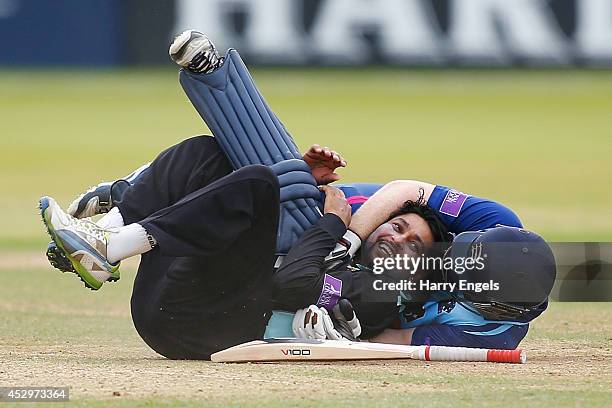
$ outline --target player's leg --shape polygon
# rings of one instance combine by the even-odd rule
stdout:
[[[143,254],[132,297],[132,313],[135,325],[142,337],[154,350],[170,358],[207,359],[210,354],[223,348],[262,336],[269,313],[275,243],[278,220],[280,194],[277,177],[269,168],[262,166],[249,166],[230,174],[190,194],[168,207],[158,211],[145,219],[111,231],[104,231],[90,222],[90,230],[78,227],[88,221],[72,219],[65,224],[78,223],[77,227],[65,226],[63,222],[51,222],[56,228],[54,237],[60,247],[75,246],[78,239],[92,243],[92,249],[82,245],[79,254],[88,256],[93,263],[97,256],[109,264],[138,253]],[[70,217],[55,206],[49,205],[43,214],[51,218]],[[77,259],[82,263],[88,262],[84,256]]]
[[[288,181],[293,187],[288,199],[282,201],[276,252],[279,256],[285,255],[303,232],[320,217],[322,208],[321,195],[316,186],[316,182],[290,134],[270,107],[256,85],[249,71],[236,50],[230,49],[224,57],[220,58],[211,42],[201,33],[189,30],[176,38],[170,48],[170,56],[183,68],[179,75],[180,82],[188,97],[215,137],[234,169],[253,164],[276,166],[288,175],[280,179],[291,179],[293,174],[299,175],[299,180]]]
[[[220,56],[216,49],[206,36],[196,31],[188,30],[175,38],[169,50],[171,58],[179,65],[194,73],[211,73],[223,63],[224,58]],[[108,212],[114,207],[114,203],[120,199],[125,189],[148,170],[149,164],[145,164],[128,176],[113,182],[103,182],[90,188],[74,200],[68,208],[68,214],[77,218],[84,218]],[[244,164],[265,164],[260,162],[251,162]]]
[[[158,182],[149,179],[156,189],[162,190],[159,197],[150,192],[147,184],[138,183],[130,188],[136,194],[130,199],[119,202],[118,207],[126,226],[118,228],[104,229],[89,220],[78,220],[63,212],[54,200],[48,197],[41,198],[41,211],[44,222],[52,238],[70,261],[75,271],[90,289],[99,289],[105,281],[118,279],[118,262],[123,259],[150,251],[158,241],[162,243],[162,252],[164,256],[178,257],[207,256],[224,248],[240,236],[251,221],[248,216],[254,211],[247,211],[254,206],[252,197],[258,197],[252,190],[256,182],[249,182],[253,175],[263,178],[262,173],[274,181],[273,196],[278,196],[278,182],[273,172],[264,166],[252,166],[231,174],[188,194],[176,202],[172,203],[171,187],[165,185],[163,178]],[[155,205],[148,203],[152,199],[162,200],[168,197],[169,205],[154,212],[145,218],[139,217],[140,207],[151,209]],[[242,196],[241,190],[249,194]]]
[[[189,194],[196,191],[229,174],[232,169],[224,154],[219,148],[215,138],[207,136],[199,136],[184,140],[160,153],[145,172],[143,172],[115,203],[122,215],[126,224],[143,219],[159,210],[170,206]]]
[[[102,182],[95,186],[89,188],[72,202],[67,209],[67,213],[76,218],[85,218],[109,212],[114,206],[114,202],[120,200],[125,190],[139,178],[149,167],[151,163],[150,162],[141,166],[128,175],[112,182]]]
[[[129,175],[113,182],[102,182],[90,188],[74,200],[68,208],[67,213],[76,218],[84,218],[108,212],[114,207],[114,203],[120,199],[125,189],[136,181],[149,167],[151,163],[147,163],[137,169]],[[223,61],[213,44],[202,34],[196,31],[188,30],[177,37],[171,46],[169,52],[174,61],[179,65],[184,67],[195,73],[206,73],[211,72],[219,66]]]
[[[127,223],[138,223],[151,234],[159,245],[159,251],[163,256],[176,257],[197,257],[213,255],[226,249],[242,236],[245,230],[250,229],[255,217],[262,217],[278,212],[278,208],[279,185],[275,174],[265,166],[254,165],[243,168],[186,195],[176,202],[156,211],[145,218],[138,219],[136,213],[132,212],[134,205],[123,200],[117,204]],[[140,196],[132,201],[141,201]]]
[[[270,107],[256,85],[248,69],[235,49],[230,49],[224,57],[220,57],[214,46],[204,34],[189,29],[175,38],[169,49],[170,57],[180,66],[184,68],[179,74],[180,83],[193,105],[218,141],[220,146],[235,169],[252,164],[272,165],[284,160],[303,158],[290,134]]]
[[[197,136],[185,140],[171,147],[159,154],[155,161],[141,166],[126,177],[110,182],[102,182],[82,194],[73,201],[68,208],[67,213],[76,218],[84,218],[109,212],[123,197],[123,195],[130,186],[150,177],[152,169],[158,171],[156,177],[160,176],[159,168],[162,167],[162,173],[172,174],[173,178],[190,177],[189,184],[185,186],[187,190],[197,188],[198,184],[193,181],[198,175],[203,175],[202,182],[206,183],[228,174],[232,170],[223,153],[218,147],[216,140],[209,136]],[[172,182],[175,186],[171,194],[183,196],[185,191],[176,187],[182,187],[181,183]]]
[[[190,71],[181,71],[181,84],[213,133],[221,148],[235,169],[251,164],[280,165],[278,169],[288,173],[281,178],[294,186],[291,190],[290,198],[281,203],[281,217],[276,252],[280,255],[285,254],[303,231],[321,216],[321,196],[316,187],[316,183],[290,135],[266,102],[256,86],[247,68],[235,50],[230,50],[225,59],[219,56],[213,45],[202,33],[187,31],[175,39],[170,48],[171,57],[181,66]],[[86,198],[94,204],[89,206],[81,200],[70,207],[99,209],[98,202],[111,202],[87,194]],[[53,266],[60,266],[61,253],[50,247],[48,256]],[[119,220],[115,213],[101,221]],[[139,179],[151,172],[148,168]],[[292,162],[284,164],[279,163],[288,160]],[[299,180],[291,178],[299,174]]]
[[[143,255],[132,297],[132,316],[138,332],[148,345],[164,356],[176,359],[208,359],[211,353],[230,346],[262,337],[270,310],[274,256],[279,206],[278,182],[271,171],[261,166],[249,166],[229,175],[199,192],[143,221],[142,225],[158,239],[158,248]],[[197,229],[173,229],[174,224],[183,225],[186,221],[201,224]],[[203,215],[196,220],[189,216],[190,211]],[[170,257],[178,254],[197,255],[177,258]]]
[[[103,228],[124,227],[127,217],[129,221],[142,219],[159,209],[170,205],[189,193],[207,185],[231,172],[231,167],[212,136],[199,136],[187,139],[165,150],[151,163],[138,169],[124,180],[119,180],[114,183],[100,184],[96,189],[74,201],[81,203],[70,207],[81,207],[90,212],[99,213],[101,203],[110,202],[111,186],[113,195],[112,208],[97,224]],[[52,266],[63,271],[76,272],[72,264],[52,241],[47,250],[47,256]],[[122,212],[116,205],[120,201],[124,203]],[[69,208],[68,213],[74,215]]]

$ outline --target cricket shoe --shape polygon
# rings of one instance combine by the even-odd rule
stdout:
[[[175,38],[170,46],[169,51],[170,58],[178,65],[195,73],[210,73],[220,66],[223,62],[223,58],[220,56],[212,42],[203,33],[193,30],[186,30]]]
[[[53,240],[48,245],[46,253],[47,258],[52,267],[59,270],[63,272],[69,272],[76,273],[76,271],[68,258],[64,253],[57,245]]]
[[[38,202],[42,218],[49,234],[57,246],[70,263],[73,270],[69,270],[78,275],[88,288],[95,290],[99,289],[105,281],[117,281],[120,277],[119,270],[119,262],[113,264],[107,258],[107,248],[110,231],[103,229],[88,219],[80,220],[75,218],[64,212],[51,197],[44,197]]]
[[[87,218],[92,216],[109,212],[114,205],[114,202],[120,199],[124,191],[131,185],[128,181],[121,179],[112,182],[104,182],[90,188],[74,200],[68,208],[67,213],[76,218]]]

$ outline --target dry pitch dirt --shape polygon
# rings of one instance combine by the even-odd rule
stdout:
[[[514,405],[607,406],[612,399],[612,304],[553,304],[544,316],[537,320],[522,345],[528,352],[528,363],[524,365],[480,363],[442,363],[410,361],[341,363],[221,364],[198,361],[170,361],[158,356],[142,342],[133,328],[129,316],[129,291],[133,273],[128,271],[117,285],[92,293],[80,287],[76,278],[56,275],[36,253],[0,253],[0,339],[0,386],[69,386],[73,402],[69,405],[132,406],[158,404],[185,406],[207,404],[224,406],[228,404],[243,405],[305,406],[320,405],[469,405],[510,406]]]

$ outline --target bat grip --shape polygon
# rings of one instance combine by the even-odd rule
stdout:
[[[491,362],[514,363],[526,363],[526,353],[522,349],[508,350],[504,350],[490,349],[487,353],[487,361]]]
[[[509,363],[525,363],[526,359],[526,354],[522,349],[510,350],[484,349],[478,348],[454,347],[440,346],[424,346],[424,351],[421,359],[429,361],[473,361]]]

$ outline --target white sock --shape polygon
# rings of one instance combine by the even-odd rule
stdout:
[[[124,221],[118,207],[113,207],[111,210],[96,222],[97,225],[105,229],[117,227],[124,227]]]
[[[137,255],[148,252],[156,246],[156,240],[139,224],[135,223],[122,227],[113,229],[108,240],[107,249],[107,259],[112,263]]]

